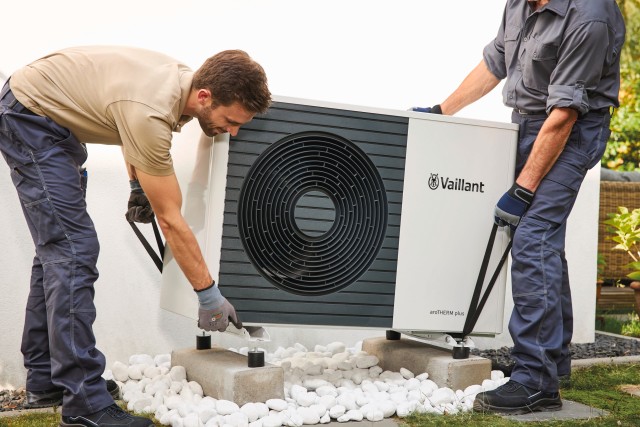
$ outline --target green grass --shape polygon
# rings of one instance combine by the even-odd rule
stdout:
[[[532,424],[509,420],[495,415],[488,415],[476,413],[468,413],[449,416],[440,416],[428,414],[412,416],[402,420],[411,427],[447,426],[452,427],[495,427],[524,426],[531,425],[537,427],[547,426],[562,427],[587,426],[612,427],[640,426],[640,398],[621,391],[617,387],[626,384],[640,384],[640,365],[629,364],[625,365],[598,365],[585,369],[573,370],[571,387],[562,390],[562,398],[609,411],[609,416],[583,420],[571,420],[536,422]]]
[[[623,427],[640,426],[640,397],[635,397],[618,389],[621,385],[630,384],[640,385],[640,365],[632,364],[612,365],[604,364],[574,371],[572,375],[572,387],[562,390],[562,398],[609,411],[609,416],[583,420],[573,420],[538,422],[527,424],[517,421],[508,420],[499,416],[475,413],[468,413],[453,415],[437,415],[427,414],[415,415],[402,419],[397,420],[400,425],[404,424],[413,427],[438,427],[442,426],[453,427],[506,427],[517,426],[521,427],[529,425],[537,427],[551,426],[558,427],[590,426],[607,427]],[[57,426],[59,422],[59,414],[49,413],[36,413],[16,417],[0,418],[0,427],[46,427]],[[155,420],[157,427],[161,424]]]
[[[49,412],[32,413],[24,415],[7,417],[5,418],[0,417],[0,427],[58,427],[60,420],[60,413],[59,408],[55,413],[53,409]],[[159,427],[163,425],[150,415],[147,416],[153,420],[154,424]],[[126,410],[126,405],[121,404],[120,406]]]
[[[640,320],[636,312],[616,312],[596,313],[596,330],[606,332],[633,337],[640,337]]]

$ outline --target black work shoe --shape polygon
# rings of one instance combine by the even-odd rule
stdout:
[[[124,411],[118,405],[114,404],[90,415],[73,417],[74,416],[63,416],[61,421],[58,427],[115,427],[119,426],[136,427],[153,427],[154,425],[150,419],[141,417],[133,416]]]
[[[59,406],[62,404],[64,388],[56,388],[45,391],[32,392],[27,390],[26,393],[26,400],[24,405],[24,409],[45,408],[43,407]],[[107,380],[106,382],[107,390],[115,400],[118,400],[120,396],[120,389],[116,382],[112,380]]]
[[[510,380],[505,384],[491,391],[478,393],[475,399],[473,409],[477,412],[492,412],[506,414],[522,414],[540,411],[544,412],[551,411],[556,411],[562,409],[562,402],[559,393],[551,393],[533,390],[517,382]]]

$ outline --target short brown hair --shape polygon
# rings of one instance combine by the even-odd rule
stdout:
[[[195,73],[193,79],[193,89],[208,89],[211,93],[214,106],[219,105],[228,106],[238,101],[247,111],[255,114],[266,112],[271,103],[271,94],[268,88],[266,74],[263,68],[245,52],[241,50],[225,50],[209,58],[205,62]]]

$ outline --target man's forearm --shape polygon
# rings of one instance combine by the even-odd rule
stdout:
[[[165,237],[167,245],[171,248],[172,253],[177,263],[194,289],[198,290],[211,285],[212,279],[195,236],[184,219],[180,216],[172,219],[165,219],[158,217],[159,223]]]
[[[553,166],[563,150],[579,113],[574,110],[569,108],[556,108],[551,113],[543,125],[537,137],[530,155],[522,171],[515,182],[521,186],[533,192],[535,192],[542,180]]]
[[[497,86],[500,80],[491,73],[483,60],[482,60],[463,81],[460,85],[445,101],[440,104],[443,114],[452,115],[456,113],[465,107],[481,98]]]

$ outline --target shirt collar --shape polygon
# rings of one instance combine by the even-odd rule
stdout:
[[[562,17],[566,16],[569,6],[570,0],[550,0],[545,6],[545,11],[551,11]]]

